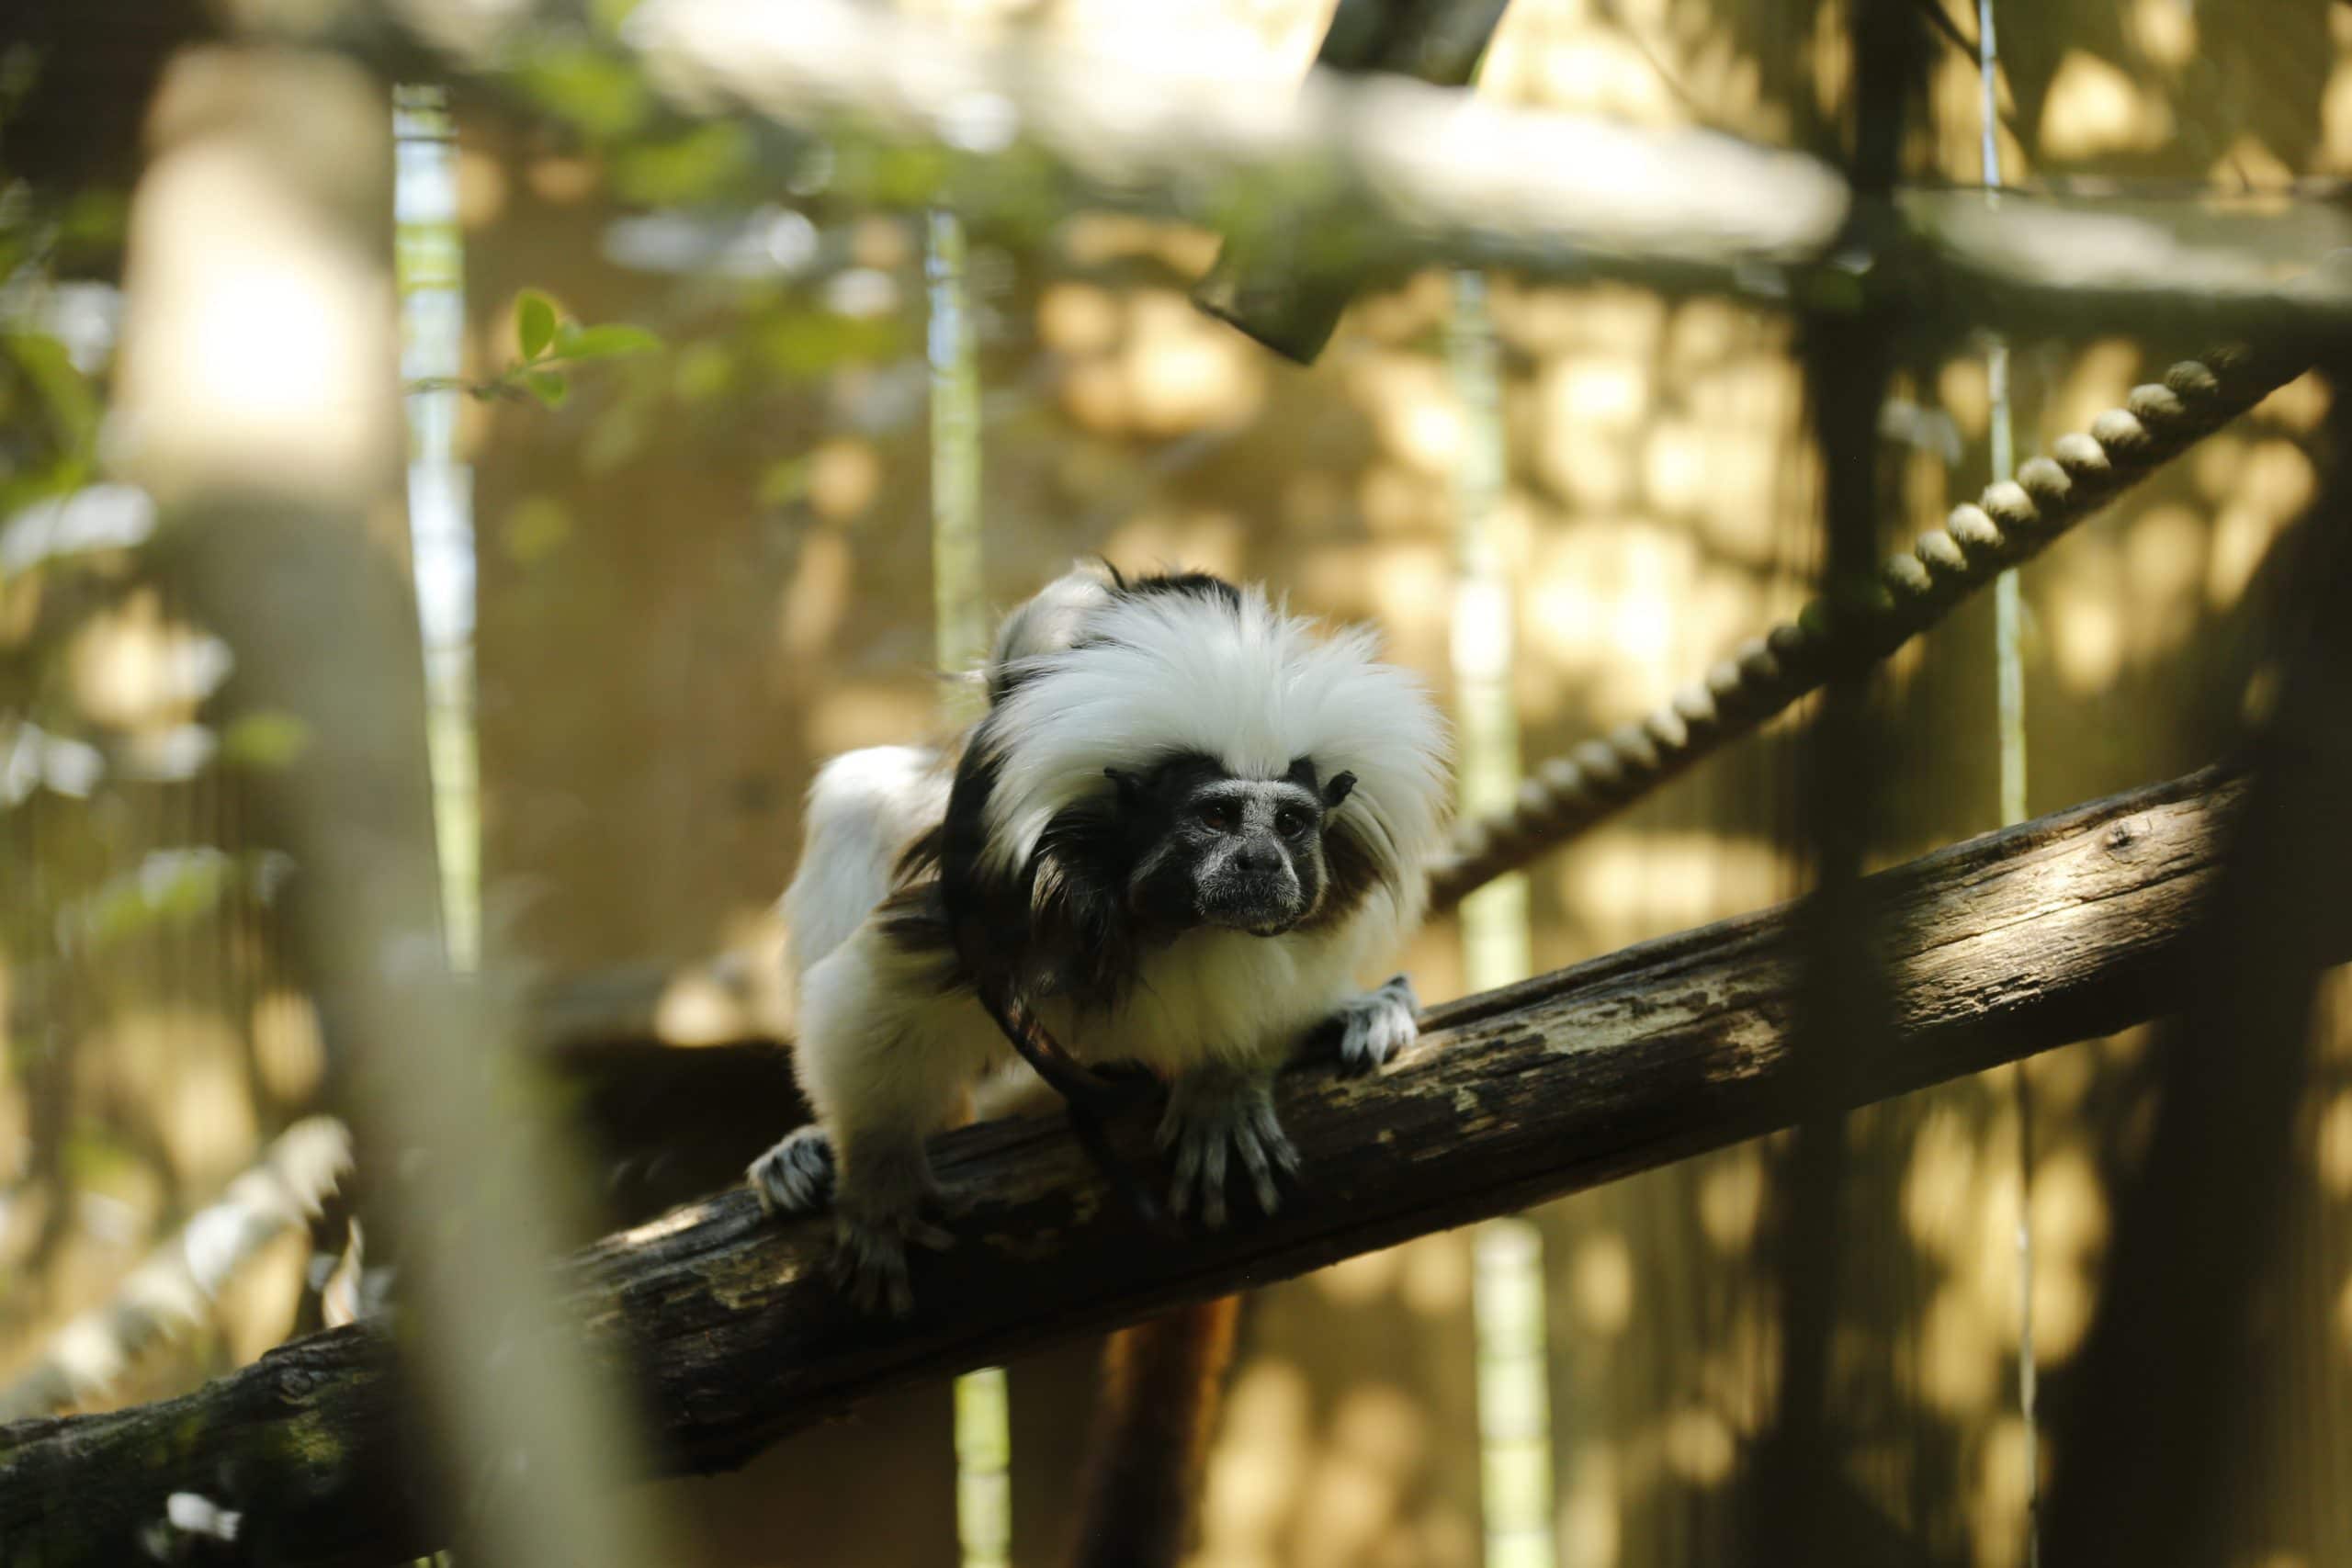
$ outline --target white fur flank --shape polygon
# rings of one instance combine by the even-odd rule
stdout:
[[[796,1077],[830,1135],[848,1178],[857,1179],[862,1165],[902,1155],[953,1121],[968,1089],[989,1066],[1011,1054],[1007,1042],[967,989],[941,989],[936,961],[909,958],[871,919],[805,972],[797,1022]]]
[[[1418,888],[1422,865],[1435,850],[1445,802],[1447,740],[1439,713],[1413,676],[1374,659],[1374,638],[1362,628],[1317,640],[1308,621],[1286,615],[1254,586],[1244,589],[1238,612],[1212,598],[1178,592],[1108,599],[1081,616],[1088,645],[1023,660],[1028,679],[998,706],[986,729],[1001,766],[987,808],[987,868],[1002,875],[1026,863],[1051,818],[1071,804],[1112,790],[1104,768],[1135,769],[1181,750],[1202,751],[1241,778],[1279,779],[1297,756],[1311,757],[1320,779],[1352,772],[1357,785],[1339,810],[1406,887]],[[1397,911],[1408,925],[1419,909]]]
[[[940,753],[918,747],[874,747],[842,754],[822,767],[809,790],[802,857],[783,901],[792,975],[803,981],[810,968],[844,942],[889,891],[894,864],[910,842],[943,816],[950,784]]]

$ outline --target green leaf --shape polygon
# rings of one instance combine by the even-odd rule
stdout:
[[[640,128],[653,108],[653,96],[639,72],[629,64],[584,44],[577,46],[544,45],[535,51],[517,74],[525,92],[546,108],[599,142],[617,141]]]
[[[274,711],[256,711],[242,716],[230,725],[222,737],[221,754],[224,760],[235,764],[270,770],[281,769],[293,761],[309,746],[310,733],[307,725],[295,715]]]
[[[56,441],[74,453],[85,449],[94,436],[101,412],[97,395],[73,362],[62,344],[53,337],[36,333],[10,333],[3,339],[11,356],[45,403]]]
[[[217,847],[200,847],[151,850],[138,867],[108,879],[80,904],[81,930],[96,950],[167,924],[184,926],[214,910],[239,882],[238,863]]]
[[[613,149],[608,166],[613,191],[626,203],[653,206],[707,204],[724,197],[759,165],[758,147],[746,127],[733,123],[716,122],[701,125],[675,138],[631,143]]]
[[[516,305],[516,329],[521,354],[526,361],[538,359],[550,345],[557,334],[559,317],[554,302],[546,295],[535,289],[526,289],[518,296]]]
[[[673,391],[681,402],[701,403],[725,394],[732,381],[737,368],[729,349],[716,343],[706,341],[684,344],[673,363]]]
[[[569,399],[570,382],[561,373],[548,371],[531,371],[523,376],[522,384],[530,395],[549,410],[559,408]]]
[[[537,495],[526,498],[515,506],[504,521],[500,536],[507,554],[515,564],[526,567],[537,564],[562,547],[574,531],[571,516],[561,502],[551,496]]]
[[[657,351],[662,346],[660,338],[648,330],[628,323],[611,323],[583,328],[575,323],[566,323],[558,331],[554,342],[555,356],[571,362],[624,357]]]
[[[799,500],[807,492],[810,465],[806,457],[786,457],[770,464],[759,479],[754,492],[763,506],[776,507]]]

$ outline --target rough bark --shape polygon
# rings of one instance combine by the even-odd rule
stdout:
[[[718,1471],[882,1388],[957,1371],[1599,1183],[1790,1124],[1804,1112],[1786,1048],[1797,961],[1792,910],[1781,908],[1699,929],[1432,1010],[1423,1044],[1376,1078],[1349,1081],[1309,1068],[1286,1079],[1282,1104],[1307,1171],[1279,1213],[1174,1247],[1136,1231],[1056,1120],[1005,1121],[953,1134],[937,1147],[941,1174],[976,1196],[959,1213],[960,1248],[920,1262],[917,1316],[903,1325],[859,1321],[827,1283],[823,1222],[765,1224],[747,1191],[731,1190],[605,1241],[567,1264],[567,1282],[599,1343],[633,1359],[664,1464],[678,1471]],[[2238,785],[2204,774],[2095,803],[1955,846],[1873,879],[1894,1032],[1860,1051],[1841,1099],[1881,1099],[2171,1011],[2188,999],[2180,954],[2211,889]],[[440,1529],[398,1435],[401,1372],[388,1328],[368,1325],[296,1342],[182,1399],[119,1413],[0,1427],[0,1554],[13,1564],[126,1561],[173,1491],[193,1491],[244,1515],[236,1551],[269,1562],[391,1562],[435,1543]],[[2352,910],[2337,910],[2326,951],[2352,957]],[[1148,1158],[1148,1117],[1116,1129],[1130,1157]]]

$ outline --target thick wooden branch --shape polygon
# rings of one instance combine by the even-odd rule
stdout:
[[[1588,117],[1518,108],[1445,87],[1317,68],[1301,84],[1125,54],[1114,58],[1028,36],[997,39],[849,0],[642,0],[622,29],[623,43],[673,114],[703,118],[756,118],[819,139],[848,156],[827,160],[830,195],[877,206],[952,208],[976,221],[1039,226],[1080,205],[1111,205],[1198,221],[1239,243],[1305,232],[1293,262],[1368,279],[1432,264],[1493,266],[1558,280],[1619,279],[1664,289],[1721,291],[1800,308],[1840,310],[1870,289],[1889,289],[1927,313],[2012,331],[2077,335],[2161,327],[2199,338],[2352,333],[2352,278],[2304,288],[2290,276],[2352,242],[2352,220],[2326,190],[2130,200],[2109,190],[2010,190],[1995,208],[1975,189],[1916,188],[1868,202],[1850,231],[1868,243],[1823,264],[1822,249],[1847,229],[1850,194],[1840,174],[1817,160],[1703,131],[1645,131]],[[275,36],[339,44],[395,76],[507,85],[516,64],[583,45],[579,0],[432,7],[385,0],[372,6],[250,8]],[[779,156],[764,163],[781,199],[805,200],[808,169]]]
[[[1381,73],[1444,88],[1468,85],[1506,9],[1506,0],[1342,0],[1335,10],[1316,59],[1316,69],[1326,75]],[[1267,226],[1255,251],[1227,243],[1192,296],[1197,306],[1297,364],[1313,364],[1356,292],[1361,277],[1351,269],[1329,275],[1302,270],[1293,261],[1299,228],[1278,222]]]
[[[2347,243],[2352,220],[2325,200],[2073,202],[2017,191],[1992,208],[1976,190],[1912,189],[1849,217],[1851,195],[1838,172],[1817,160],[1699,130],[1645,131],[1579,116],[1529,110],[1416,82],[1316,69],[1301,85],[1128,54],[1113,59],[1028,36],[996,40],[849,0],[644,0],[623,30],[624,40],[672,109],[697,118],[752,115],[831,141],[876,177],[835,164],[833,190],[856,201],[954,208],[975,220],[1030,224],[1080,204],[1112,204],[1201,221],[1242,245],[1282,240],[1295,266],[1367,278],[1438,263],[1494,266],[1556,279],[1616,278],[1664,288],[1721,290],[1803,308],[1840,309],[1871,289],[1893,290],[1918,307],[2012,330],[2081,333],[2164,326],[2201,338],[2352,329],[2352,283],[2301,289],[2281,279]],[[277,9],[276,26],[325,32],[380,62],[483,80],[537,56],[537,28],[577,46],[576,0],[539,0],[492,10],[397,6]],[[1822,251],[1841,234],[1866,235],[1868,250],[1822,264]],[[802,176],[777,161],[778,188]]]
[[[917,1316],[903,1325],[859,1321],[826,1282],[824,1224],[763,1224],[749,1193],[735,1190],[605,1242],[565,1266],[576,1301],[603,1345],[631,1351],[668,1466],[718,1471],[880,1389],[954,1372],[1593,1185],[1790,1124],[1802,1111],[1786,1044],[1795,963],[1791,911],[1781,908],[1700,929],[1433,1010],[1423,1043],[1382,1076],[1354,1082],[1308,1068],[1284,1081],[1283,1114],[1306,1158],[1306,1178],[1279,1213],[1176,1247],[1138,1233],[1056,1121],[1009,1121],[966,1130],[938,1145],[941,1174],[972,1195],[957,1219],[961,1247],[919,1262]],[[2211,888],[2238,786],[2205,774],[2107,800],[1961,844],[1874,878],[1895,1033],[1855,1047],[1845,1101],[1881,1099],[2170,1011],[2183,1002],[2180,954]],[[0,1427],[0,1540],[9,1562],[122,1562],[178,1490],[243,1513],[240,1551],[270,1562],[391,1561],[435,1544],[439,1532],[396,1435],[400,1369],[385,1329],[361,1326],[296,1342],[185,1398],[115,1414]],[[1148,1118],[1118,1130],[1132,1158],[1148,1158]],[[2352,910],[2329,949],[2352,957]]]

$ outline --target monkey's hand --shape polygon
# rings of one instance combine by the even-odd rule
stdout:
[[[766,1213],[808,1213],[825,1205],[832,1197],[836,1177],[836,1164],[831,1141],[821,1127],[812,1124],[796,1130],[756,1159],[747,1172],[748,1181]]]
[[[1182,1075],[1174,1084],[1157,1135],[1160,1149],[1174,1151],[1174,1172],[1170,1205],[1175,1215],[1184,1215],[1197,1194],[1203,1222],[1211,1228],[1222,1227],[1227,1218],[1225,1182],[1229,1156],[1236,1155],[1250,1177],[1261,1213],[1273,1214],[1280,1201],[1274,1173],[1296,1174],[1300,1156],[1280,1127],[1273,1109],[1271,1076],[1248,1074],[1223,1067],[1205,1067]]]
[[[1314,1036],[1330,1047],[1343,1073],[1360,1075],[1381,1067],[1418,1040],[1418,999],[1408,976],[1399,973],[1375,989],[1349,999]]]

